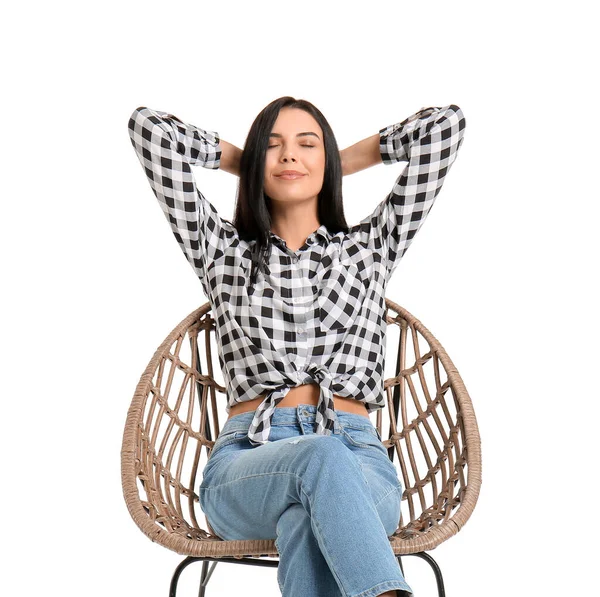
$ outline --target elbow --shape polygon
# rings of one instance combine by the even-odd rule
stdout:
[[[131,129],[133,124],[137,123],[142,124],[150,118],[151,112],[147,107],[141,106],[134,110],[131,114],[129,118],[129,128]]]
[[[128,129],[129,135],[133,143],[135,130],[137,129],[139,131],[144,126],[144,121],[147,117],[147,108],[142,106],[135,109],[131,114],[128,121]]]
[[[451,115],[451,119],[453,124],[457,124],[461,137],[463,132],[466,127],[466,120],[462,110],[459,106],[454,104],[450,104],[447,108],[449,115]]]
[[[443,141],[450,141],[451,151],[456,151],[461,145],[466,125],[466,120],[460,107],[454,103],[440,109],[436,118],[435,123]]]
[[[135,109],[132,113],[130,118],[148,117],[149,116],[151,112],[148,108],[144,106],[140,106]]]
[[[144,106],[140,106],[131,113],[128,124],[128,130],[131,139],[135,146],[134,136],[136,135],[151,142],[153,134],[157,134],[162,137],[163,129],[159,126],[160,120],[154,111]]]

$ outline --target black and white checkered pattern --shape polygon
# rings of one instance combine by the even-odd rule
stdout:
[[[344,233],[331,234],[324,224],[314,231],[298,251],[290,250],[283,239],[270,232],[273,249],[265,274],[259,272],[255,286],[248,289],[253,242],[242,241],[231,222],[221,218],[214,206],[198,191],[190,165],[218,169],[221,153],[219,135],[185,123],[171,114],[142,107],[135,110],[129,121],[129,132],[132,143],[174,235],[201,282],[215,317],[219,359],[228,392],[227,413],[234,404],[267,395],[255,412],[248,434],[253,446],[268,442],[272,412],[292,387],[314,382],[321,386],[314,432],[329,435],[337,424],[332,394],[364,401],[369,413],[385,406],[383,387],[386,339],[385,290],[390,277],[427,216],[462,143],[466,121],[458,105],[424,108],[402,122],[380,129],[380,153],[384,164],[409,161],[388,195],[370,215]]]

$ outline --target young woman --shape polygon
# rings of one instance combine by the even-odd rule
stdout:
[[[228,418],[211,451],[199,490],[200,504],[213,530],[224,539],[275,539],[279,555],[278,580],[283,596],[335,595],[369,597],[411,594],[388,540],[399,524],[402,485],[368,413],[385,406],[383,383],[385,352],[385,286],[429,212],[462,143],[466,122],[458,105],[425,108],[340,152],[325,116],[310,102],[285,96],[269,103],[252,123],[243,151],[211,132],[181,121],[174,115],[144,107],[134,110],[129,122],[130,139],[180,247],[202,283],[216,322],[219,361],[226,381]],[[380,163],[390,164],[408,160],[387,197],[357,225],[348,227],[343,212],[342,177]],[[234,222],[224,219],[196,187],[191,165],[223,170],[240,177]]]

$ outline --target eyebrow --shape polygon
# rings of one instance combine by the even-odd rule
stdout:
[[[310,136],[314,136],[318,139],[320,140],[319,136],[315,133],[313,132],[301,132],[296,135],[297,137]],[[269,137],[282,138],[282,135],[277,133],[271,133]]]

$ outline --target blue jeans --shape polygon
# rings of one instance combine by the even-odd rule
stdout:
[[[388,538],[394,533],[399,523],[402,488],[395,465],[391,461],[375,427],[368,417],[337,410],[339,428],[329,436],[316,435],[313,430],[317,406],[302,403],[296,407],[278,407],[274,411],[269,443],[258,446],[251,445],[246,435],[255,412],[248,412],[233,416],[226,421],[207,462],[199,491],[200,505],[211,526],[223,540],[274,539],[279,555],[277,578],[284,597],[375,597],[387,591],[397,590],[400,595],[413,593],[404,578]]]

